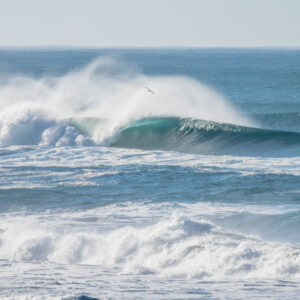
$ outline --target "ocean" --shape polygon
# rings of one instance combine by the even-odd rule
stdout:
[[[0,299],[7,299],[217,299],[300,299],[300,49],[158,49],[0,48]]]

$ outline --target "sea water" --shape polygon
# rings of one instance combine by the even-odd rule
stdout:
[[[0,299],[249,299],[254,298],[297,299],[300,290],[300,49],[69,49],[41,48],[29,49],[1,48],[0,54]]]

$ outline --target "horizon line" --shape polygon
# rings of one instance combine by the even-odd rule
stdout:
[[[221,46],[175,46],[177,45],[169,46],[108,46],[78,45],[41,45],[35,44],[37,45],[0,45],[0,49],[96,49],[121,49],[119,50],[126,49],[179,49],[177,50],[184,49],[262,49],[260,50],[269,49],[300,49],[300,45],[296,46],[289,45],[287,46],[281,46],[277,45],[269,46],[225,46],[227,45]]]

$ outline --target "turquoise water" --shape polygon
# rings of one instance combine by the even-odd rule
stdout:
[[[300,50],[247,49],[64,49],[0,49],[0,233],[1,299],[145,299],[241,299],[250,298],[295,299],[299,296],[300,264],[299,204],[300,196]]]

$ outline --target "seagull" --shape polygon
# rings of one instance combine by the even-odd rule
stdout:
[[[155,94],[153,90],[146,86],[145,85],[145,89],[147,89],[147,91],[153,94]]]

